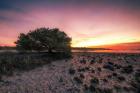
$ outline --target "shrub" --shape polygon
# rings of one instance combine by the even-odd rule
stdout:
[[[83,58],[84,59],[80,60],[80,63],[85,64],[86,64],[86,60]]]
[[[80,78],[84,79],[86,77],[82,74],[80,74]]]
[[[117,75],[117,73],[112,73],[112,75],[116,77]]]
[[[129,74],[133,72],[133,67],[134,66],[131,65],[123,67],[121,72],[124,73],[125,73]]]
[[[140,83],[140,71],[136,71],[134,76],[135,80],[136,81]]]
[[[69,74],[73,75],[74,73],[75,75],[75,70],[71,68],[69,70]]]
[[[121,76],[117,76],[118,80],[120,81],[124,81],[125,79],[125,77]]]
[[[95,62],[95,60],[93,58],[90,62],[90,64],[94,64]]]
[[[114,67],[112,65],[106,64],[102,66],[104,67],[103,68],[113,71],[114,71]]]
[[[98,78],[95,77],[90,80],[91,85],[98,85],[99,83],[99,82]]]
[[[74,77],[74,79],[78,84],[82,84],[84,82],[78,77]]]

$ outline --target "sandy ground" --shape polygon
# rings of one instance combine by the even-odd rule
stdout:
[[[96,53],[77,53],[73,54],[73,58],[68,60],[63,60],[55,61],[47,65],[35,69],[27,72],[15,72],[13,76],[9,77],[4,76],[2,81],[0,83],[0,93],[138,93],[138,84],[134,84],[139,82],[134,80],[134,76],[136,72],[140,73],[140,54],[116,54]],[[133,67],[133,71],[132,69],[128,71],[129,73],[122,72],[123,68],[127,67],[128,65]],[[109,67],[105,67],[105,65],[109,65]]]

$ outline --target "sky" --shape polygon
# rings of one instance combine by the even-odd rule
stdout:
[[[134,42],[140,42],[140,0],[0,0],[0,45],[4,45],[15,46],[14,42],[17,40],[19,33],[26,33],[37,28],[43,27],[58,28],[62,31],[66,32],[71,38],[72,36],[72,46],[75,47],[85,47],[100,46],[114,44]]]

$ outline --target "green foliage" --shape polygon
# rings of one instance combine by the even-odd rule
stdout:
[[[18,38],[18,40],[14,43],[16,43],[17,49],[21,50],[32,51],[32,50],[37,51],[42,51],[46,50],[50,52],[54,51],[57,52],[65,52],[69,54],[71,51],[71,38],[67,36],[68,35],[64,32],[63,32],[56,28],[52,29],[46,28],[41,28],[33,30],[26,34],[21,33]]]

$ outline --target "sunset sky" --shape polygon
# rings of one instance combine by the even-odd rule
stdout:
[[[19,34],[20,33],[26,33],[30,30],[37,29],[35,28],[42,27],[49,27],[51,28],[56,27],[61,29],[59,30],[65,31],[71,38],[72,36],[72,46],[75,47],[87,47],[105,45],[134,42],[140,42],[140,0],[0,0],[0,45],[7,45],[14,46],[14,40],[15,42]],[[139,46],[140,48],[140,43]]]

